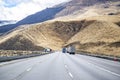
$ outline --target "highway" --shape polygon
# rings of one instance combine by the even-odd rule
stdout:
[[[7,62],[4,62],[0,63],[0,80],[120,80],[120,62],[103,59],[95,57],[88,56],[76,54],[75,55],[71,55],[64,53],[60,52],[56,52],[54,53],[45,55],[36,57],[29,58],[16,60]]]

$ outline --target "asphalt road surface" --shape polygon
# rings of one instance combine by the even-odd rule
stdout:
[[[1,63],[0,64],[0,80],[120,80],[120,62],[112,61],[104,59],[89,56],[81,55],[77,55],[79,54],[73,55],[65,54],[60,52],[56,52],[54,53],[37,57],[28,58],[24,59],[17,60]]]

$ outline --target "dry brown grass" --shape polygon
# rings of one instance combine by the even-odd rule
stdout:
[[[21,35],[18,35],[14,36],[0,44],[0,49],[11,50],[42,50],[45,48],[41,47],[34,45],[34,43],[33,43],[29,40]]]
[[[76,45],[77,51],[85,51],[93,53],[101,53],[111,55],[115,55],[119,56],[120,46],[119,47],[120,37],[120,28],[116,22],[115,23],[113,22],[108,21],[94,20],[87,19],[85,20],[67,21],[57,21],[43,22],[45,23],[31,25],[31,27],[26,28],[23,30],[19,30],[19,29],[14,31],[9,34],[2,37],[0,43],[1,43],[0,46],[1,49],[12,50],[42,50],[45,48],[50,48],[54,50],[57,50],[67,45],[72,44]]]
[[[70,44],[72,42],[70,41],[77,42],[75,41],[80,41],[80,43],[97,42],[99,42],[97,41],[102,42],[112,42],[119,41],[120,39],[120,31],[119,33],[120,29],[120,26],[119,28],[116,24],[102,21],[95,21],[94,23],[86,27],[85,29],[78,33],[69,40]]]
[[[0,50],[0,57],[5,57],[6,60],[8,58],[6,57],[16,56],[24,56],[22,57],[29,56],[27,57],[33,56],[45,54],[47,54],[47,52],[40,51],[36,51],[22,50]],[[14,57],[14,58],[15,58],[16,57]]]
[[[120,7],[118,6],[119,2],[115,2],[111,4],[109,2],[108,5],[109,5],[106,9],[103,4],[86,7],[81,10],[79,10],[70,15],[62,17],[52,20],[37,24],[27,25],[24,26],[27,28],[20,28],[13,30],[14,31],[10,33],[1,37],[0,38],[0,49],[10,49],[15,50],[13,49],[20,50],[42,50],[45,48],[50,48],[54,50],[56,50],[60,49],[64,46],[72,44],[76,45],[77,51],[85,51],[93,53],[97,53],[109,55],[120,56],[120,43],[119,45],[120,39]],[[73,9],[77,7],[75,7],[70,8]]]
[[[0,50],[0,57],[7,56],[5,57],[15,56],[19,56],[23,55],[32,54],[32,51],[28,51],[18,50]]]
[[[78,33],[74,36],[68,41],[67,45],[77,42],[80,44],[78,45],[79,44],[75,44],[77,48],[78,51],[85,51],[93,53],[101,53],[99,54],[103,53],[102,54],[112,55],[116,56],[114,55],[120,56],[120,43],[119,45],[120,39],[120,27],[114,23],[103,21],[96,21],[94,22],[90,25],[88,26],[83,30]]]
[[[82,20],[80,21],[63,21],[47,22],[43,22],[45,23],[31,25],[31,27],[23,29],[19,29],[19,28],[7,35],[1,37],[0,44],[0,49],[15,50],[13,49],[18,50],[36,50],[46,48],[50,48],[56,50],[61,48],[64,44],[65,43],[72,37],[70,36],[73,36],[81,30],[85,28],[85,27],[93,22],[94,21],[90,21]]]

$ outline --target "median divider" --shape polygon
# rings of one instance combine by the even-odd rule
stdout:
[[[6,62],[6,61],[17,60],[17,59],[30,58],[31,57],[41,56],[41,55],[51,54],[49,52],[41,52],[41,51],[32,51],[30,53],[24,54],[21,52],[21,53],[19,52],[20,54],[18,54],[16,53],[15,55],[12,55],[12,56],[0,56],[0,62]],[[17,54],[17,55],[16,54]]]

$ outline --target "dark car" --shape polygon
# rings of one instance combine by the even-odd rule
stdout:
[[[63,48],[62,51],[62,53],[66,53],[66,48]]]

